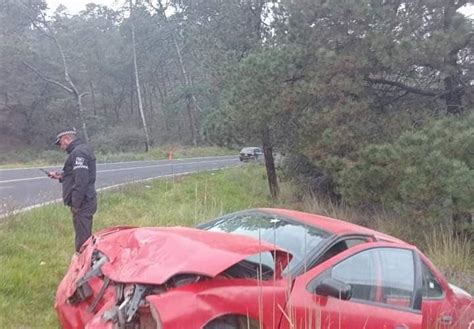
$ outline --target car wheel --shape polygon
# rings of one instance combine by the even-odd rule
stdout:
[[[240,328],[232,324],[227,323],[223,321],[213,321],[213,322],[205,326],[204,329],[238,329]]]
[[[211,322],[204,326],[204,329],[260,329],[259,322],[254,319],[248,318],[247,316],[237,315],[228,315],[212,320]]]

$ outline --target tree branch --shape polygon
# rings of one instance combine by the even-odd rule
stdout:
[[[24,61],[22,61],[22,63],[35,73],[43,80],[45,81],[53,84],[60,87],[70,93],[74,93],[74,91],[70,88],[60,82],[57,81],[46,76],[41,72],[37,69],[28,63]]]
[[[442,91],[432,90],[426,90],[414,87],[409,86],[400,82],[388,80],[383,78],[375,78],[367,77],[366,80],[371,83],[376,84],[383,84],[393,86],[401,89],[407,91],[407,92],[426,96],[430,96],[433,97],[442,95]]]
[[[24,13],[29,19],[32,25],[39,31],[45,35],[49,38],[53,40],[59,52],[63,66],[64,72],[64,76],[66,81],[70,86],[72,88],[65,89],[77,95],[80,94],[79,93],[69,74],[68,67],[65,55],[61,45],[58,39],[55,35],[48,23],[46,17],[42,11],[40,12],[41,20],[39,21],[26,12]],[[40,77],[47,81],[42,73]],[[49,81],[49,82],[58,84],[58,82]],[[28,7],[22,3],[22,4],[26,9]],[[65,85],[60,84],[64,89]],[[38,25],[38,22],[42,24],[42,26]],[[38,72],[36,69],[35,71],[37,74]],[[28,67],[32,68],[31,66]]]
[[[84,92],[80,94],[79,95],[78,97],[82,99],[82,97],[86,96],[87,95],[91,93],[89,91],[85,91],[87,92]]]

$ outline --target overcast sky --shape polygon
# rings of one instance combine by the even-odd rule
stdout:
[[[71,14],[76,14],[81,10],[85,9],[86,4],[90,3],[94,3],[102,5],[106,5],[113,8],[117,8],[119,5],[124,3],[124,0],[46,0],[51,13],[56,9],[60,4],[62,4],[67,7]],[[474,5],[467,5],[460,11],[472,19],[474,19]]]

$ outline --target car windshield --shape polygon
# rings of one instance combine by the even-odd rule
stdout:
[[[242,153],[253,153],[255,148],[251,147],[246,147],[248,148],[244,148],[239,152]]]
[[[277,246],[291,253],[293,257],[284,272],[295,267],[299,264],[306,261],[306,257],[311,254],[322,241],[328,238],[331,234],[323,230],[286,218],[263,212],[255,211],[250,212],[243,212],[227,215],[208,223],[202,224],[199,228],[206,230],[239,234],[255,238]],[[248,259],[274,268],[272,253],[263,253],[249,258]]]

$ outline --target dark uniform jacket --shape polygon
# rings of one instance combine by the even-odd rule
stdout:
[[[96,176],[96,159],[91,147],[79,139],[75,139],[71,143],[66,149],[66,150],[69,155],[65,163],[63,170],[63,176],[61,181],[63,192],[63,200],[65,205],[75,208],[80,208],[83,203],[96,198],[95,184]]]

